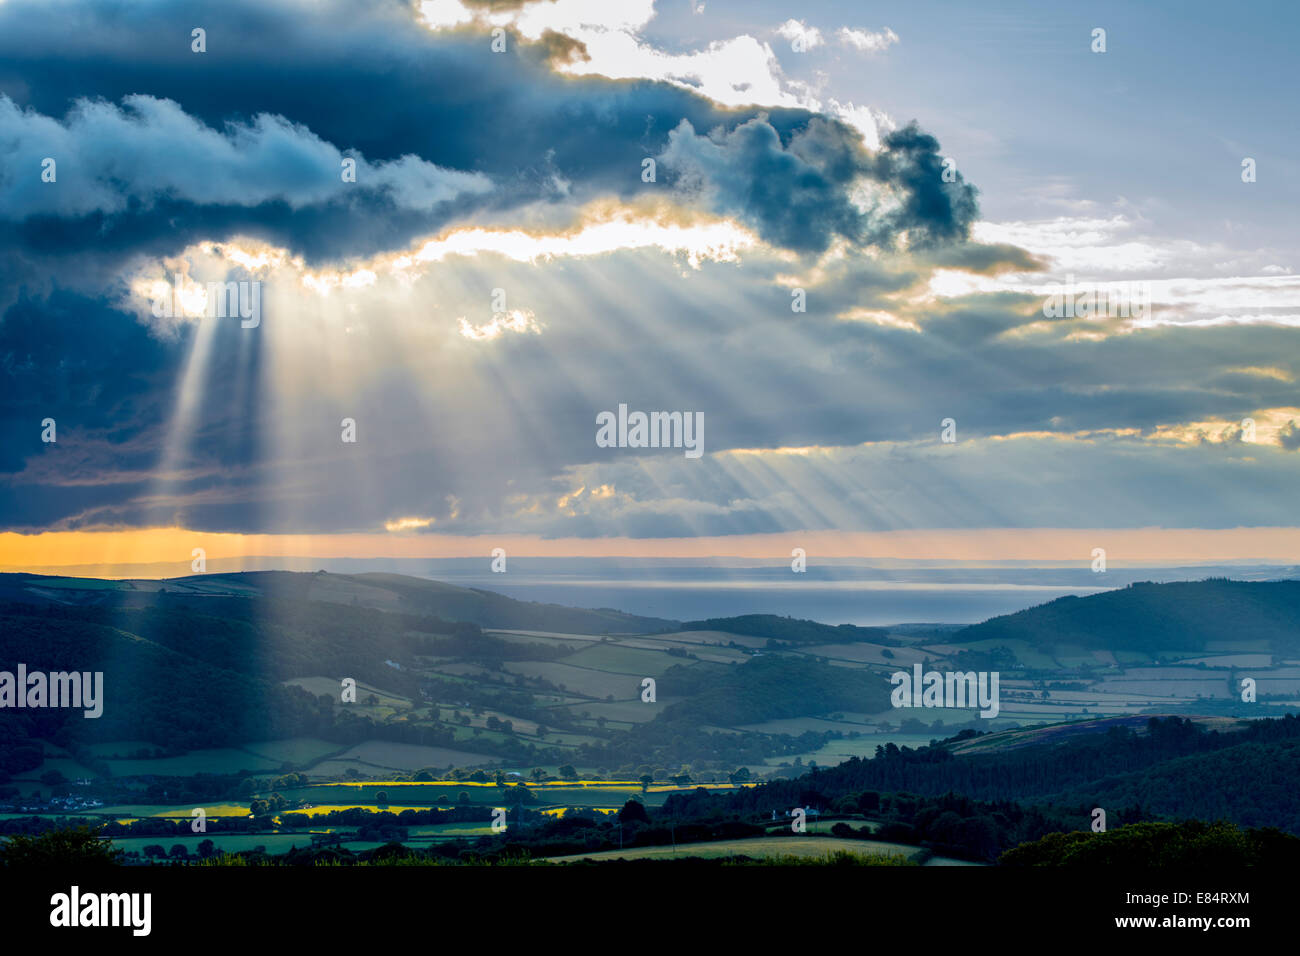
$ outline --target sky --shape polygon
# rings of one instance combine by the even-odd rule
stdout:
[[[1113,561],[1299,562],[1300,310],[1294,211],[1300,202],[1293,7],[1282,3],[805,3],[579,0],[179,3],[0,0],[0,568],[189,560],[192,547],[239,555],[403,556],[580,555],[831,557],[1092,562],[1098,547]],[[674,412],[695,428],[666,447],[638,447],[635,413]],[[216,309],[218,282],[243,293],[244,315]]]

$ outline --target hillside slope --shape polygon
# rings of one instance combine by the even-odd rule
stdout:
[[[66,578],[26,574],[0,574],[0,601],[47,602],[87,605],[102,604],[154,604],[163,593],[172,598],[257,597],[355,606],[476,624],[485,628],[546,630],[578,634],[624,634],[665,632],[676,628],[676,621],[632,615],[609,609],[585,609],[517,600],[492,592],[403,575],[380,573],[345,575],[317,572],[260,571],[204,574],[164,580],[105,580]]]
[[[1247,582],[1216,579],[1196,582],[1140,583],[1121,589],[1083,597],[1067,596],[1017,613],[1000,616],[960,630],[948,639],[953,645],[990,639],[1026,641],[1034,645],[1069,644],[1093,650],[1136,650],[1152,652],[1175,650],[1204,650],[1210,641],[1263,641],[1275,654],[1300,654],[1300,581]]]

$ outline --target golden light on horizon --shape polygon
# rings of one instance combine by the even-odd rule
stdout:
[[[252,534],[202,532],[176,528],[42,532],[36,534],[0,533],[0,571],[162,564],[175,566],[165,573],[118,573],[89,576],[120,577],[163,577],[185,572],[174,568],[190,565],[192,549],[203,548],[208,561],[287,558],[330,559],[397,559],[486,558],[494,547],[504,547],[512,557],[738,559],[787,563],[792,547],[804,547],[812,563],[818,558],[898,561],[1004,562],[1009,561],[1077,562],[1086,568],[1093,547],[1105,547],[1111,565],[1226,563],[1245,561],[1300,563],[1300,527],[1208,529],[942,529],[877,532],[825,531],[685,538],[544,538],[533,535],[460,536],[428,533]]]

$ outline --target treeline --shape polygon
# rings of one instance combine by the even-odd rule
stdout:
[[[433,861],[477,863],[552,857],[642,847],[677,845],[684,848],[689,844],[761,836],[765,832],[762,826],[736,819],[670,823],[666,818],[650,817],[643,805],[631,800],[618,814],[605,817],[589,811],[570,812],[558,820],[525,811],[522,825],[514,821],[514,813],[506,834],[443,842],[426,848],[390,847],[381,854]],[[432,815],[440,811],[405,811],[401,814],[375,814],[353,817],[348,825],[367,827],[398,826],[441,822]],[[323,860],[373,859],[373,853],[352,854],[332,852],[343,848],[317,848],[307,853],[287,854],[269,861],[292,865]]]
[[[1020,845],[1002,854],[999,863],[1008,866],[1074,866],[1137,870],[1152,868],[1213,868],[1217,870],[1254,866],[1294,868],[1300,861],[1300,838],[1271,828],[1245,829],[1231,823],[1192,820],[1175,823],[1146,822],[1097,833],[1054,833]]]
[[[780,642],[815,644],[864,642],[898,644],[889,638],[889,632],[882,628],[851,625],[828,625],[809,620],[765,614],[752,614],[732,617],[707,619],[687,622],[680,627],[684,631],[715,631],[755,637],[763,637]]]
[[[794,782],[795,788],[776,794],[768,784],[746,792],[758,796],[757,805],[738,815],[733,799],[701,789],[688,793],[670,795],[655,817],[682,820],[715,820],[738,817],[758,821],[776,819],[782,823],[780,834],[791,833],[787,811],[796,806],[819,810],[822,818],[859,817],[863,822],[837,821],[832,828],[833,836],[898,843],[927,848],[937,854],[980,862],[993,862],[1005,849],[1049,833],[1089,825],[1087,816],[1068,815],[1007,800],[986,802],[951,793],[928,797],[912,793],[883,793],[873,790],[843,793],[831,797],[820,788],[822,774],[816,772]],[[1140,808],[1116,809],[1112,820],[1117,824],[1142,818]]]

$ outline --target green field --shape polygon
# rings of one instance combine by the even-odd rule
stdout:
[[[145,774],[187,776],[199,773],[234,773],[244,770],[255,772],[277,771],[283,761],[271,759],[243,749],[221,748],[193,751],[181,756],[138,760],[132,759],[107,761],[115,777]]]
[[[1020,663],[1030,668],[1049,669],[1056,667],[1056,662],[1053,657],[1045,653],[1039,648],[1025,640],[1019,639],[990,638],[985,640],[973,641],[961,646],[965,648],[987,650],[998,647],[1003,647],[1012,651]]]
[[[38,766],[15,777],[13,782],[18,783],[25,781],[29,783],[36,782],[39,789],[39,779],[41,775],[50,771],[59,771],[67,778],[71,780],[82,778],[96,778],[98,774],[72,759],[64,756],[47,756],[45,760]]]
[[[766,758],[766,769],[792,762],[795,756],[801,757],[805,765],[813,760],[820,766],[833,766],[854,757],[874,758],[876,747],[892,743],[899,747],[919,748],[928,745],[932,739],[945,737],[944,733],[905,734],[894,732],[860,737],[855,739],[842,739],[830,741],[819,749],[801,754]]]
[[[604,672],[557,662],[525,661],[515,661],[504,664],[504,670],[509,673],[534,678],[540,677],[555,686],[588,698],[604,699],[610,695],[616,700],[631,700],[640,696],[640,676],[633,674],[624,674]]]
[[[345,749],[344,745],[315,738],[291,738],[279,740],[251,743],[244,748],[250,752],[281,763],[288,763],[297,766],[306,765],[319,760],[325,756]]]
[[[490,758],[486,755],[465,751],[384,741],[366,741],[349,749],[329,762],[351,764],[366,773],[381,773],[386,770],[407,771],[420,769],[424,767],[468,766],[487,762]],[[328,771],[313,767],[311,773],[325,775]]]
[[[233,853],[252,850],[261,845],[270,854],[281,854],[295,847],[310,847],[311,835],[305,832],[297,833],[224,835],[220,834],[197,834],[182,836],[162,836],[113,838],[112,845],[125,851],[143,852],[144,846],[161,845],[167,852],[176,844],[183,844],[191,854],[197,853],[198,844],[209,838],[219,850]],[[374,842],[350,842],[342,845],[354,852],[375,848],[383,844]]]
[[[95,757],[129,759],[129,755],[140,751],[151,752],[157,752],[161,749],[157,745],[147,741],[135,741],[130,740],[102,743],[93,743],[86,745],[86,749]]]
[[[552,858],[555,862],[569,862],[586,859],[599,860],[693,857],[712,859],[740,855],[758,859],[768,857],[793,856],[815,859],[840,851],[862,856],[888,854],[913,859],[928,852],[919,848],[872,841],[813,836],[784,836],[780,837],[761,837],[690,844],[673,847],[644,847],[626,850],[616,850]],[[929,865],[962,865],[966,862],[932,857]]]
[[[129,582],[105,579],[91,578],[39,578],[29,581],[31,586],[43,589],[64,589],[90,591],[103,590],[129,590],[133,589]]]
[[[667,706],[677,699],[657,692],[655,705],[641,701],[638,695],[637,699],[612,702],[591,702],[585,701],[567,706],[568,712],[574,715],[589,712],[593,721],[599,717],[605,717],[607,721],[624,722],[628,724],[645,722],[653,719]]]
[[[658,677],[674,664],[690,662],[669,655],[663,650],[646,650],[609,644],[598,644],[562,659],[565,664],[621,674]]]

